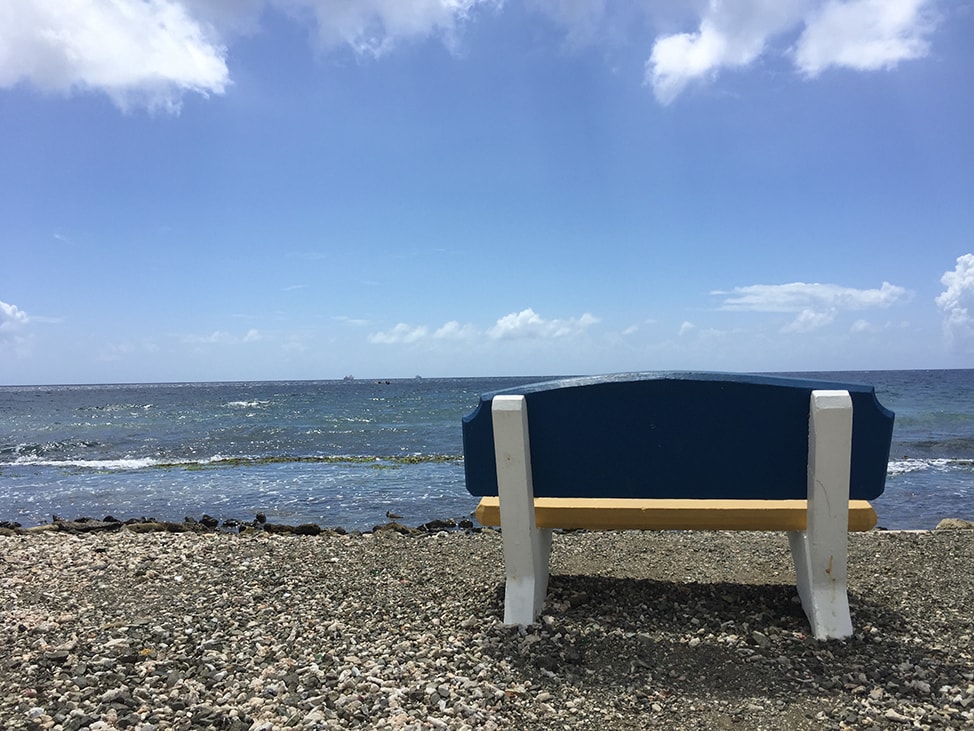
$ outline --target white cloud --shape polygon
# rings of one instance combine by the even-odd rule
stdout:
[[[302,19],[309,15],[315,20],[318,38],[326,49],[347,45],[358,54],[381,57],[401,42],[436,36],[451,45],[458,30],[478,5],[498,5],[498,0],[264,0],[5,0],[0,5],[0,89],[23,83],[50,93],[105,92],[123,111],[141,107],[178,113],[185,93],[222,94],[230,83],[225,38],[258,30],[261,12],[272,4]]]
[[[29,315],[15,305],[0,301],[0,333],[11,332],[18,329],[27,324],[30,320]]]
[[[485,339],[491,340],[548,339],[560,339],[580,334],[600,320],[587,312],[577,318],[545,320],[532,309],[528,308],[519,312],[508,314],[498,319],[493,326],[483,330],[472,324],[462,324],[454,319],[433,330],[424,325],[414,326],[401,322],[389,330],[370,334],[367,339],[374,344],[412,344],[427,340],[449,341]]]
[[[844,67],[864,71],[888,69],[902,61],[925,56],[929,48],[926,38],[934,23],[925,13],[926,0],[831,0],[807,18],[805,29],[795,46],[794,61],[800,71],[812,78],[830,67]]]
[[[4,354],[12,354],[18,358],[29,356],[33,336],[27,327],[31,322],[43,319],[29,316],[26,312],[15,305],[0,300],[0,366],[4,365]]]
[[[403,43],[436,39],[453,48],[463,27],[474,20],[479,9],[503,8],[505,0],[3,0],[0,4],[0,89],[23,83],[51,93],[101,92],[125,110],[141,107],[177,112],[186,93],[223,94],[230,83],[226,44],[236,36],[259,31],[262,13],[269,7],[285,11],[299,22],[309,23],[322,49],[348,48],[360,56],[381,58]],[[528,0],[529,6],[564,29],[569,41],[589,41],[601,38],[612,44],[655,15],[660,27],[673,27],[672,18],[660,21],[666,13],[690,18],[688,30],[657,35],[645,67],[645,80],[661,103],[669,104],[693,82],[714,79],[722,70],[745,68],[770,55],[788,55],[800,73],[810,78],[833,66],[864,70],[888,69],[903,61],[927,55],[928,37],[935,24],[929,0],[715,0],[688,5],[656,6],[604,0]]]
[[[578,334],[592,325],[599,323],[599,319],[588,313],[584,313],[581,317],[577,318],[545,320],[530,307],[517,313],[511,313],[497,320],[494,326],[487,331],[488,336],[494,339],[539,339],[558,338]]]
[[[710,1],[700,15],[698,28],[691,32],[675,33],[658,37],[647,62],[645,80],[661,103],[669,104],[693,82],[711,80],[722,70],[747,67],[768,54],[785,52],[770,45],[775,38],[801,33],[790,57],[796,68],[807,77],[813,77],[829,67],[844,67],[862,71],[888,69],[902,61],[923,57],[928,51],[926,37],[935,25],[926,8],[932,0],[749,0],[737,2]]]
[[[974,254],[968,253],[957,258],[954,270],[945,272],[940,281],[946,288],[936,299],[936,303],[944,313],[944,334],[950,346],[963,347],[974,344],[974,280]]]
[[[428,328],[421,326],[414,327],[404,323],[399,323],[390,330],[371,334],[368,338],[369,342],[377,344],[407,344],[414,343],[423,339],[429,334]]]
[[[141,106],[178,112],[183,93],[193,92],[205,95],[223,93],[229,81],[225,49],[187,11],[184,5],[170,0],[6,0],[0,4],[0,89],[25,82],[47,92],[66,93],[82,90],[103,91],[123,110]]]
[[[909,292],[903,288],[884,281],[879,289],[858,289],[829,284],[795,282],[776,285],[752,285],[734,288],[731,292],[714,291],[710,294],[726,296],[721,308],[727,310],[777,312],[799,312],[806,309],[825,307],[856,310],[877,307],[887,307],[908,298]]]
[[[461,340],[475,337],[478,333],[477,329],[471,324],[463,325],[454,320],[446,323],[432,334],[435,339],[444,339]]]
[[[909,299],[912,294],[903,288],[884,281],[879,289],[858,289],[829,284],[795,282],[777,285],[753,285],[738,287],[729,292],[715,290],[711,294],[725,297],[720,309],[734,311],[797,313],[796,318],[783,328],[783,332],[807,332],[831,324],[840,311],[855,311],[876,308],[886,308]]]
[[[744,2],[725,3],[720,0],[710,0],[696,31],[673,34],[657,38],[646,66],[646,82],[651,84],[659,101],[667,105],[694,80],[712,78],[723,68],[743,67],[752,63],[765,51],[768,39],[793,27],[799,22],[806,3],[799,0],[748,0]]]
[[[681,325],[678,332],[678,336],[684,336],[692,332],[696,329],[696,325],[689,321],[684,321]]]

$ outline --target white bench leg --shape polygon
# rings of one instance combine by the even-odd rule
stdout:
[[[798,589],[802,605],[816,639],[837,639],[853,635],[847,592],[848,513],[852,430],[852,401],[847,391],[812,391],[810,407],[808,473],[808,513],[806,530],[789,532],[789,540],[795,565]]]
[[[523,396],[500,395],[493,398],[492,405],[492,417],[506,580],[504,623],[509,624],[532,624],[543,606],[547,590],[549,560],[551,544],[551,530],[536,528],[526,402]]]

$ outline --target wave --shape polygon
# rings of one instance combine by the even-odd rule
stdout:
[[[37,466],[111,471],[122,470],[138,470],[150,468],[167,469],[191,469],[252,467],[276,464],[351,464],[383,466],[436,463],[462,463],[464,456],[449,454],[364,455],[318,455],[306,456],[284,455],[260,456],[235,456],[218,454],[205,458],[193,459],[134,457],[95,459],[68,458],[54,459],[46,456],[51,445],[20,445],[15,449],[2,449],[3,456],[13,456],[11,461],[0,460],[0,465]],[[974,459],[958,458],[902,458],[888,462],[887,475],[891,477],[904,474],[935,471],[944,472],[963,472],[974,471]]]
[[[287,456],[227,456],[218,454],[208,458],[193,460],[169,460],[153,458],[126,458],[93,460],[89,459],[66,459],[58,460],[29,455],[19,457],[6,464],[11,465],[85,469],[100,471],[132,471],[150,468],[165,469],[199,469],[233,467],[251,467],[274,464],[354,464],[373,465],[377,467],[432,463],[457,463],[462,461],[462,455],[419,454],[383,456],[369,455]]]
[[[91,449],[101,446],[98,441],[86,440],[61,440],[49,442],[29,444],[25,443],[13,445],[0,445],[0,458],[13,457],[15,462],[21,459],[40,459],[52,453],[57,452],[69,451],[73,449]]]
[[[109,460],[94,460],[76,459],[54,460],[27,456],[19,458],[8,464],[32,466],[45,466],[99,470],[136,470],[154,466],[157,461],[149,458],[128,458]]]
[[[224,407],[229,408],[262,408],[271,405],[272,402],[268,400],[239,400],[237,401],[231,401],[224,404]]]
[[[890,476],[927,471],[974,471],[974,460],[970,459],[944,458],[905,458],[898,460],[891,460],[888,465],[887,475]]]

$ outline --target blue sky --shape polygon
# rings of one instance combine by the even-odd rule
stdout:
[[[974,367],[974,12],[964,0],[803,0],[720,2],[554,0],[5,0],[0,18],[0,384],[588,373],[666,369],[763,371]]]

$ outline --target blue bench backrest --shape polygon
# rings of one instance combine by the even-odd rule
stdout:
[[[524,394],[527,406],[535,497],[806,499],[807,493],[808,421],[811,390],[847,389],[853,401],[853,448],[850,499],[874,499],[884,491],[894,415],[877,401],[873,386],[757,375],[705,373],[640,373],[566,379],[528,385],[482,395],[478,408],[463,419],[464,462],[467,490],[475,496],[498,495],[490,401],[497,394]]]

